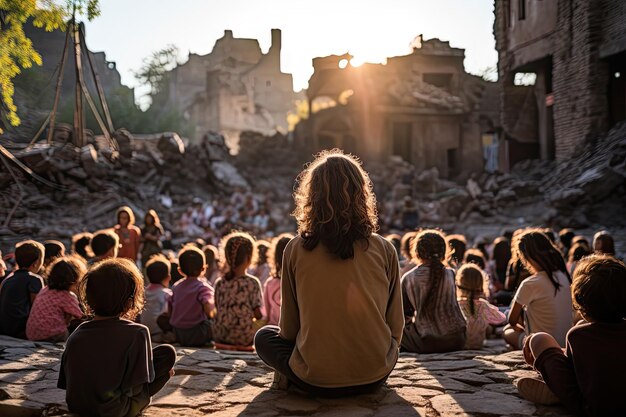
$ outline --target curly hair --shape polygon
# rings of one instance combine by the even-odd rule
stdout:
[[[230,279],[234,278],[233,270],[244,263],[249,257],[251,264],[255,262],[254,256],[255,254],[254,248],[255,244],[254,238],[250,234],[243,232],[231,232],[231,233],[223,237],[220,242],[220,246],[222,265],[222,270],[227,271],[223,278]]]
[[[354,243],[368,238],[378,229],[376,200],[368,174],[363,169],[359,160],[353,155],[345,154],[339,149],[321,151],[315,160],[304,169],[298,177],[294,195],[295,209],[293,214],[298,224],[298,233],[302,237],[304,249],[313,250],[320,242],[333,254],[342,259],[354,258]]]
[[[144,306],[144,280],[136,265],[130,260],[122,258],[112,258],[100,262],[91,267],[83,279],[79,281],[78,296],[87,314],[94,314],[99,316],[108,317],[116,316],[131,320],[135,319]]]
[[[412,251],[417,261],[425,262],[429,263],[430,276],[429,277],[430,284],[424,304],[423,311],[430,315],[434,310],[434,306],[440,294],[441,283],[445,276],[445,271],[446,267],[443,263],[447,256],[448,245],[446,243],[445,235],[440,231],[433,229],[426,229],[417,232],[412,243]]]
[[[48,284],[49,289],[54,290],[67,290],[75,283],[81,280],[85,274],[87,269],[83,259],[78,255],[70,255],[56,258],[49,266],[47,270]]]

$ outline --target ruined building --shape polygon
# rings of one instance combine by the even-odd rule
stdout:
[[[499,76],[502,132],[505,139],[502,155],[506,169],[522,159],[533,158],[564,160],[574,155],[589,140],[607,131],[618,122],[626,119],[626,1],[620,0],[496,0],[494,29],[499,59]]]
[[[226,134],[229,144],[236,144],[240,132],[248,130],[270,135],[278,130],[287,131],[287,114],[294,104],[294,95],[292,76],[281,72],[281,31],[273,28],[271,46],[266,54],[262,53],[258,41],[254,39],[234,38],[231,30],[226,30],[223,37],[217,40],[211,53],[206,55],[190,54],[187,62],[173,69],[168,75],[168,84],[165,90],[167,103],[180,111],[193,123],[195,130],[192,140],[198,140],[211,130]]]
[[[351,55],[347,54],[340,56],[335,55],[313,59],[314,73],[310,79],[307,94],[310,109],[316,109],[316,101],[323,100],[332,103],[331,107],[315,112],[310,112],[309,117],[297,126],[296,133],[298,140],[311,145],[314,150],[339,147],[367,158],[381,160],[396,155],[416,166],[418,170],[437,167],[443,177],[454,177],[461,173],[482,171],[484,162],[482,141],[486,138],[492,140],[497,127],[497,107],[489,113],[484,105],[489,91],[496,86],[464,72],[464,50],[451,47],[448,42],[433,39],[422,42],[420,36],[411,54],[389,58],[386,64],[365,64],[359,67],[350,66]]]

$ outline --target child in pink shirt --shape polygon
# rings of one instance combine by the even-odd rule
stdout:
[[[26,326],[26,335],[29,340],[58,342],[67,340],[69,334],[68,327],[73,319],[80,319],[83,315],[77,297],[74,292],[78,282],[86,272],[86,268],[82,260],[76,256],[66,256],[57,259],[50,266],[48,270],[48,285],[41,290],[35,299]]]
[[[485,273],[477,266],[471,263],[467,263],[460,267],[456,275],[457,299],[462,312],[467,324],[465,349],[482,349],[484,340],[486,336],[486,331],[490,325],[494,325],[503,324],[506,319],[505,315],[483,298],[484,294],[485,281]]]
[[[268,325],[277,325],[280,317],[281,299],[281,272],[283,253],[287,244],[294,236],[286,233],[275,238],[272,242],[269,252],[268,258],[271,264],[271,277],[264,283],[264,297],[265,317]]]

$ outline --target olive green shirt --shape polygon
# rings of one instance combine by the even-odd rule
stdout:
[[[354,243],[354,255],[352,259],[343,260],[332,254],[321,244],[311,251],[302,246],[303,240],[299,236],[291,240],[284,252],[282,275],[282,299],[279,336],[296,344],[288,365],[300,379],[314,386],[331,388],[364,385],[378,381],[390,373],[396,363],[404,324],[398,258],[393,245],[382,237],[374,233],[369,239]]]

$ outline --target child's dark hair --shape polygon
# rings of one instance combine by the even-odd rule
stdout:
[[[417,233],[418,232],[407,232],[402,236],[400,244],[400,248],[401,254],[404,258],[408,260],[413,259],[414,256],[413,251],[413,241]]]
[[[493,243],[494,245],[492,258],[495,262],[496,270],[505,270],[507,267],[512,255],[511,250],[511,243],[506,237],[502,236],[495,239]]]
[[[418,232],[412,242],[413,252],[417,260],[425,261],[429,262],[429,269],[430,273],[429,280],[429,287],[422,311],[424,311],[428,314],[434,313],[434,305],[437,301],[440,292],[441,284],[445,277],[445,267],[443,263],[447,256],[447,246],[444,234],[438,230],[432,229],[426,229]]]
[[[393,245],[396,250],[398,256],[402,255],[401,254],[401,237],[399,234],[393,233],[386,236],[385,235],[386,240],[393,244]],[[409,246],[409,252],[410,250],[410,244]]]
[[[486,266],[486,261],[484,256],[481,250],[472,248],[467,250],[464,257],[463,261],[465,264],[469,263],[477,265],[480,269],[484,270]]]
[[[269,241],[263,240],[257,240],[255,244],[256,262],[257,265],[261,265],[267,263],[268,261],[269,250],[271,245]]]
[[[116,212],[116,216],[117,224],[120,224],[120,216],[122,213],[126,213],[128,215],[129,219],[127,226],[134,225],[135,223],[135,218],[134,214],[132,210],[129,206],[121,206]]]
[[[457,291],[460,296],[466,296],[468,299],[470,312],[472,316],[476,315],[474,302],[484,293],[484,287],[485,279],[482,270],[472,263],[466,263],[460,267],[456,274],[456,284],[458,291]]]
[[[572,299],[574,308],[580,312],[584,317],[596,322],[619,323],[626,319],[626,265],[621,261],[609,255],[600,255],[596,254],[583,258],[579,263],[574,274],[572,288]]]
[[[583,243],[577,243],[579,244],[572,245],[568,253],[568,262],[576,262],[586,256],[591,254],[591,252],[587,246]]]
[[[84,259],[89,259],[94,255],[89,252],[89,246],[93,235],[90,233],[84,232],[86,233],[81,233],[77,234],[72,237],[72,252],[73,252],[79,255]]]
[[[57,240],[48,240],[43,243],[45,251],[44,258],[44,265],[49,265],[55,258],[61,257],[65,255],[65,245],[61,242]]]
[[[195,244],[191,243],[183,247],[178,256],[178,262],[180,270],[185,276],[194,278],[200,276],[206,264],[206,259],[204,253]]]
[[[16,245],[15,254],[15,259],[16,263],[19,268],[26,269],[32,266],[36,262],[40,259],[44,259],[45,250],[44,246],[40,243],[33,240],[27,240],[20,242]]]
[[[569,228],[563,228],[559,233],[559,241],[565,250],[566,249],[568,252],[572,245],[572,241],[575,236],[575,233],[573,229]]]
[[[251,258],[251,263],[254,263],[254,240],[252,236],[244,232],[232,232],[221,239],[220,246],[222,254],[223,269],[227,271],[224,277],[228,279],[234,278],[233,269],[243,264],[247,258]]]
[[[565,274],[569,282],[571,282],[571,277],[567,269],[563,258],[559,250],[545,234],[543,229],[537,229],[529,228],[514,239],[515,245],[515,251],[527,270],[537,272],[529,261],[531,260],[545,272],[555,288],[555,296],[561,285],[554,276],[552,272],[560,271]]]
[[[211,266],[219,261],[219,252],[217,248],[215,246],[211,245],[205,245],[202,249],[202,250],[205,255],[205,259],[208,266]]]
[[[171,263],[163,254],[158,254],[151,257],[146,264],[146,274],[148,279],[150,283],[161,284],[165,279],[171,275]]]
[[[79,281],[85,274],[87,270],[83,259],[76,255],[70,255],[68,256],[59,257],[52,262],[48,268],[47,273],[49,289],[66,291],[75,283]]]
[[[456,265],[460,264],[463,260],[467,246],[466,240],[464,236],[460,234],[455,234],[446,236],[446,241],[450,249],[449,254],[449,262]]]
[[[94,256],[99,257],[103,256],[110,250],[115,247],[119,245],[119,238],[116,233],[110,230],[103,230],[95,233],[91,240],[90,245]]]
[[[593,247],[594,251],[599,252],[596,248],[596,244],[599,243],[601,244],[601,248],[600,253],[605,254],[611,255],[615,255],[615,249],[614,240],[612,236],[606,231],[600,231],[595,234],[593,240]]]
[[[269,252],[269,258],[271,266],[271,272],[274,277],[279,278],[281,277],[283,255],[286,247],[289,242],[294,236],[288,233],[284,233],[276,237],[272,241],[271,246]]]
[[[79,283],[79,298],[87,313],[105,317],[122,317],[133,321],[144,306],[144,281],[136,265],[130,260],[122,258],[113,258],[99,262],[93,266]]]

